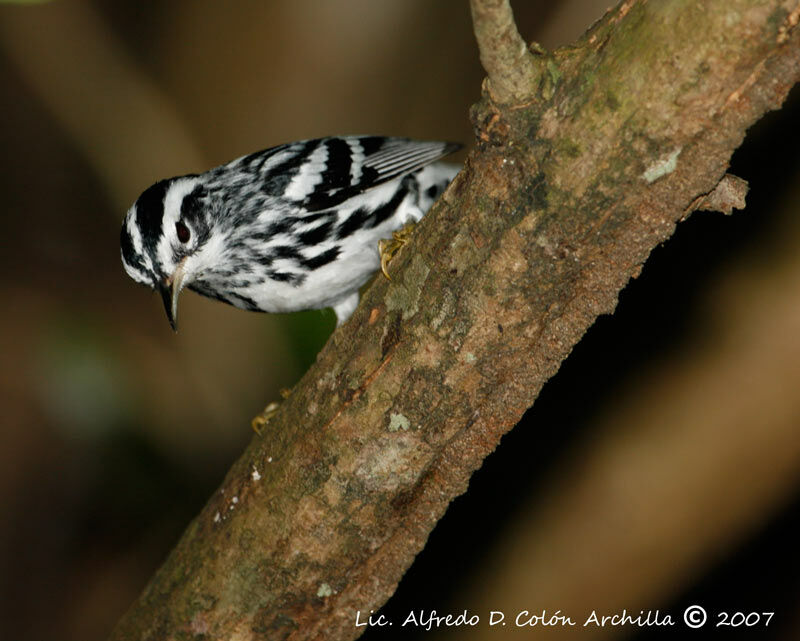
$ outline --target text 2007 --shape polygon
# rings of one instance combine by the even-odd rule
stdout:
[[[735,612],[731,613],[725,612],[718,612],[718,620],[715,627],[729,626],[730,627],[753,627],[762,624],[767,627],[774,615],[774,612],[752,612],[748,613],[740,612]]]

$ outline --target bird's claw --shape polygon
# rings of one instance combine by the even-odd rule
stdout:
[[[381,271],[388,280],[391,280],[388,270],[389,263],[402,246],[407,243],[416,225],[413,221],[400,229],[392,232],[392,239],[380,239],[378,242],[378,247],[380,258]]]
[[[251,420],[251,426],[254,432],[260,436],[263,434],[263,429],[277,413],[283,400],[287,399],[291,394],[291,390],[283,387],[279,392],[281,397],[282,397],[280,401],[273,401],[268,404],[261,413]]]

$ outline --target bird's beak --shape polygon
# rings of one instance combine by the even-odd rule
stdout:
[[[179,295],[185,283],[186,277],[186,273],[184,270],[184,261],[181,261],[176,268],[172,276],[159,283],[158,288],[162,298],[168,320],[173,331],[177,332],[177,317],[178,301]]]

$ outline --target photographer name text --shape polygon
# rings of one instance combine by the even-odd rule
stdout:
[[[704,627],[767,627],[774,616],[774,612],[763,612],[719,611],[709,614],[702,606],[693,605],[687,607],[676,616],[656,610],[605,612],[592,611],[580,617],[566,614],[559,610],[552,611],[542,610],[534,612],[523,610],[509,614],[503,611],[492,610],[484,618],[467,610],[457,613],[440,614],[435,610],[412,610],[401,620],[397,621],[401,627],[419,628],[428,631],[438,628],[453,627],[474,627],[483,623],[491,627],[508,625],[519,628],[540,626],[545,627],[637,627],[641,628],[682,626],[694,629]],[[355,614],[355,627],[382,627],[395,625],[395,621],[382,614],[375,614],[373,610],[366,614],[358,610]]]

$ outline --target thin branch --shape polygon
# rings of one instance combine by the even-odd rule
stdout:
[[[530,101],[539,71],[535,60],[517,29],[509,0],[470,0],[471,12],[482,65],[488,74],[487,88],[494,101],[500,104],[523,104]]]
[[[377,278],[351,321],[339,328],[260,438],[254,440],[113,634],[112,639],[216,638],[353,639],[364,630],[355,626],[356,613],[376,610],[387,600],[453,498],[465,490],[470,476],[533,402],[541,388],[598,315],[614,310],[618,293],[657,245],[667,239],[698,197],[713,192],[748,127],[770,109],[777,108],[800,75],[800,38],[785,0],[629,1],[592,27],[576,47],[553,53],[552,91],[533,107],[506,109],[492,99],[477,104],[472,113],[479,140],[490,140],[470,155],[466,166],[391,265],[392,282]]]

